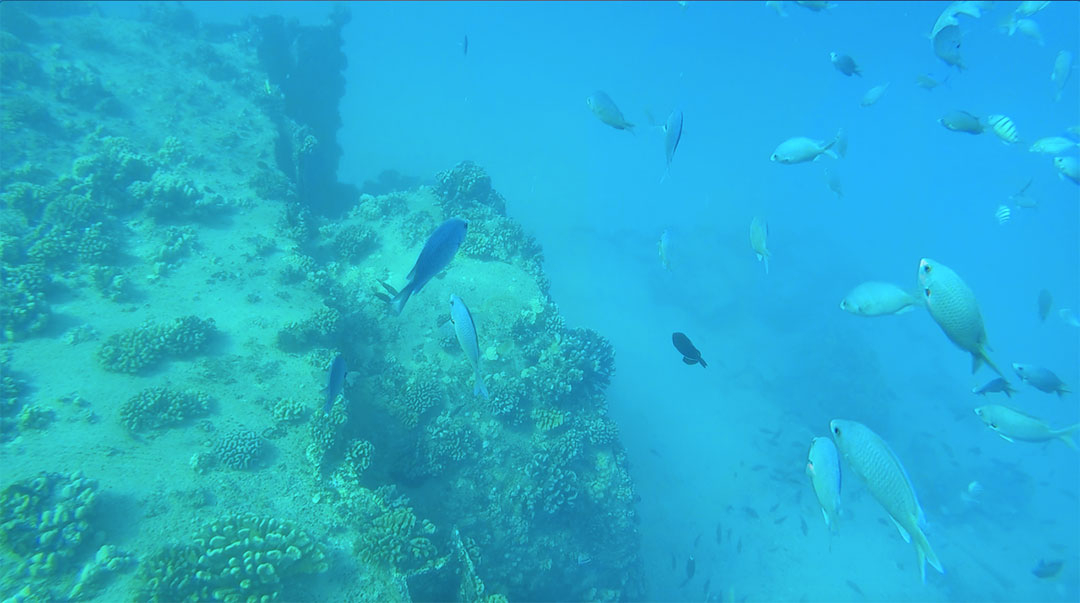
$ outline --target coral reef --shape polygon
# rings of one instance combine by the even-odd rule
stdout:
[[[98,351],[97,358],[105,369],[110,371],[136,374],[157,364],[167,357],[181,358],[193,355],[203,351],[209,339],[216,331],[213,319],[201,319],[195,316],[189,316],[176,319],[171,325],[163,326],[149,320],[136,328],[126,330],[109,336]]]
[[[402,498],[389,502],[384,494],[360,488],[355,491],[349,501],[352,516],[362,520],[365,527],[355,543],[355,551],[366,563],[403,572],[415,573],[434,563],[442,564],[446,561],[436,559],[437,550],[429,537],[437,531],[435,525],[426,520],[418,522],[412,508]]]
[[[378,246],[378,237],[375,231],[363,224],[351,224],[340,229],[332,242],[338,258],[342,261],[350,263],[359,263]]]
[[[93,523],[99,486],[96,481],[85,477],[80,471],[70,474],[42,473],[35,477],[12,484],[0,492],[0,544],[18,559],[16,575],[34,578],[50,576],[71,570],[75,559],[100,536]]]
[[[342,315],[337,309],[324,307],[303,320],[288,323],[278,334],[277,340],[280,348],[286,351],[298,351],[310,347],[321,345],[327,347],[331,347],[333,337],[337,335],[342,322]]]
[[[205,525],[193,535],[190,543],[176,544],[166,547],[145,561],[140,568],[139,577],[142,583],[140,598],[156,601],[265,601],[279,599],[288,587],[290,579],[298,575],[325,572],[328,566],[324,545],[288,521],[241,513]]]
[[[181,423],[188,419],[204,415],[209,413],[210,397],[200,392],[180,392],[163,387],[154,387],[142,391],[127,401],[121,408],[121,422],[130,432],[139,432],[167,427]]]
[[[47,325],[51,316],[50,308],[45,299],[45,292],[51,278],[40,264],[25,264],[17,266],[8,266],[5,262],[0,273],[2,284],[0,291],[0,341],[13,341],[26,338],[41,332]]]
[[[255,431],[240,429],[227,434],[214,445],[214,452],[221,464],[232,469],[239,470],[247,469],[259,461],[263,453],[264,441]]]
[[[430,409],[442,404],[444,396],[442,385],[427,373],[418,371],[410,377],[405,387],[404,394],[396,403],[391,406],[391,411],[402,423],[405,427],[411,429],[417,426],[422,415]]]

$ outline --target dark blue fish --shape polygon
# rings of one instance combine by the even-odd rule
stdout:
[[[324,407],[325,413],[329,414],[338,395],[342,393],[344,386],[347,372],[346,363],[341,355],[337,355],[333,360],[331,365],[326,388],[326,399]]]
[[[467,56],[469,43],[467,34],[465,35],[461,44],[463,51],[463,55]]]
[[[464,220],[457,218],[450,218],[436,229],[428,238],[413,268],[407,276],[409,281],[390,302],[395,313],[400,314],[410,296],[420,291],[426,283],[444,269],[454,257],[466,234],[468,223]]]
[[[704,368],[708,366],[702,357],[700,351],[693,345],[685,334],[676,331],[672,336],[673,343],[676,348],[683,357],[683,362],[688,365],[699,364]]]

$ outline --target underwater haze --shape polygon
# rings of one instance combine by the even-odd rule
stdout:
[[[100,3],[2,2],[0,9],[0,600],[175,601],[1074,601],[1080,599],[1080,103],[1080,5],[1072,2],[780,2]]]

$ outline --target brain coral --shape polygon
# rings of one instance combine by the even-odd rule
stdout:
[[[259,460],[263,452],[263,439],[252,430],[234,430],[217,442],[214,448],[214,453],[222,464],[230,468],[239,470],[246,469]]]
[[[290,578],[299,574],[324,572],[328,566],[324,545],[290,522],[248,514],[230,516],[205,525],[187,543],[168,546],[145,561],[140,571],[142,597],[155,601],[271,601],[280,598]]]

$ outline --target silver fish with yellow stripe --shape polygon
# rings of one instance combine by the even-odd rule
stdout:
[[[940,573],[944,574],[944,569],[930,545],[923,530],[925,518],[908,475],[902,464],[883,439],[863,424],[853,421],[836,419],[830,422],[832,435],[841,454],[850,468],[889,515],[906,542],[913,543],[917,553],[921,579],[925,582],[925,566],[927,562]]]
[[[489,397],[488,391],[484,383],[480,369],[480,358],[475,325],[469,310],[460,297],[454,294],[450,294],[450,313],[456,336],[461,347],[473,366],[475,375],[474,395],[482,395],[485,399]]]

